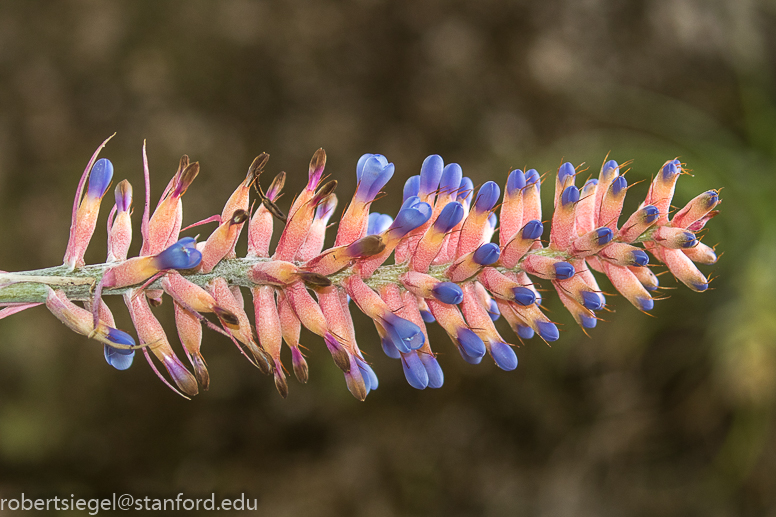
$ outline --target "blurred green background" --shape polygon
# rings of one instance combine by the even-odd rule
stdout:
[[[84,1],[0,3],[0,269],[23,270],[59,264],[66,245],[73,191],[90,154],[107,135],[118,133],[102,154],[115,162],[117,180],[126,177],[141,192],[141,144],[147,138],[155,200],[186,152],[203,170],[185,197],[186,224],[218,212],[258,152],[270,152],[269,172],[289,172],[282,207],[305,185],[308,159],[319,146],[328,152],[327,172],[339,181],[340,202],[354,192],[355,162],[364,152],[384,153],[398,170],[376,211],[394,213],[404,178],[417,173],[423,158],[432,152],[459,163],[476,184],[491,178],[503,184],[510,168],[526,166],[552,172],[562,161],[585,162],[595,174],[607,153],[620,162],[633,159],[630,183],[651,177],[665,160],[680,156],[695,176],[680,179],[674,204],[681,205],[704,190],[723,187],[722,214],[711,223],[705,241],[725,253],[717,265],[702,269],[716,278],[709,292],[699,294],[677,287],[646,317],[618,296],[608,299],[616,311],[586,337],[550,293],[546,297],[551,317],[563,325],[562,338],[550,348],[535,338],[517,351],[521,363],[514,373],[501,372],[488,359],[475,368],[463,362],[437,326],[430,335],[447,378],[443,389],[418,392],[407,385],[398,363],[383,356],[371,321],[356,317],[357,334],[382,383],[362,404],[353,399],[318,337],[302,334],[310,350],[311,380],[304,386],[292,381],[287,401],[219,335],[207,334],[203,349],[211,370],[212,388],[188,403],[162,385],[140,357],[127,373],[106,366],[100,346],[71,333],[40,307],[0,322],[0,495],[99,496],[115,492],[163,496],[240,495],[258,498],[263,516],[509,515],[563,516],[652,515],[776,515],[776,235],[772,208],[776,187],[776,3],[766,0],[412,1]],[[103,261],[106,204],[87,261]],[[645,183],[632,188],[626,207],[634,209],[647,192]],[[174,339],[168,303],[158,311]],[[114,311],[127,329],[127,318],[113,300]],[[667,274],[661,282],[672,289],[678,284]]]

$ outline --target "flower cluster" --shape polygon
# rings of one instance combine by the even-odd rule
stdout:
[[[444,375],[428,338],[426,324],[436,321],[445,330],[465,362],[478,365],[486,354],[504,371],[517,368],[516,348],[498,333],[494,322],[502,315],[521,341],[536,336],[549,343],[560,338],[557,326],[541,310],[542,297],[533,279],[549,280],[566,308],[583,330],[595,327],[607,303],[592,271],[603,273],[626,299],[642,312],[652,310],[659,279],[649,268],[647,250],[679,280],[695,291],[706,291],[709,281],[694,264],[713,264],[717,258],[713,249],[698,240],[698,233],[717,212],[718,191],[703,192],[668,219],[675,183],[685,170],[679,160],[668,160],[656,175],[640,208],[619,225],[628,183],[617,161],[605,161],[598,178],[588,179],[580,189],[575,183],[578,172],[570,162],[562,164],[554,177],[554,208],[547,241],[542,241],[541,177],[536,170],[512,170],[506,181],[503,199],[498,185],[491,180],[476,188],[457,163],[446,164],[435,154],[424,160],[419,174],[406,180],[402,205],[395,217],[370,211],[370,206],[394,173],[394,165],[380,154],[365,154],[356,164],[357,188],[338,225],[334,247],[322,249],[328,224],[337,204],[336,181],[323,182],[326,154],[319,148],[310,162],[307,187],[294,200],[286,216],[276,203],[284,184],[285,173],[278,174],[265,191],[258,183],[269,155],[258,156],[220,214],[190,226],[212,223],[219,225],[204,242],[182,236],[183,196],[200,171],[185,155],[151,215],[148,161],[143,147],[146,197],[141,230],[143,242],[139,256],[130,258],[132,189],[126,179],[115,188],[115,204],[108,218],[108,261],[98,266],[85,266],[83,256],[94,232],[101,201],[113,178],[113,165],[106,159],[96,159],[106,140],[88,163],[76,192],[69,240],[62,268],[0,275],[0,318],[42,303],[71,330],[103,343],[106,362],[120,370],[130,367],[139,349],[156,373],[171,389],[190,398],[209,386],[209,375],[201,349],[203,325],[227,336],[256,367],[274,377],[275,386],[284,398],[289,389],[282,359],[283,342],[289,348],[294,375],[301,383],[308,380],[308,368],[299,340],[302,325],[321,337],[352,394],[362,401],[378,384],[378,378],[357,343],[350,311],[351,303],[373,320],[385,354],[400,361],[408,384],[418,389],[442,387]],[[181,361],[151,307],[162,303],[165,293],[173,299],[178,337],[192,369]],[[122,294],[139,338],[117,329],[112,314],[101,298],[106,294]],[[43,289],[42,300],[4,297],[6,288],[31,282]],[[234,248],[245,225],[248,233],[248,257],[237,259]],[[250,287],[256,326],[250,323],[240,287]],[[275,218],[286,222],[273,254],[269,252]],[[73,286],[88,284],[86,298],[74,295]],[[256,189],[258,205],[254,210],[248,195]],[[164,376],[152,358],[156,358],[168,375]]]

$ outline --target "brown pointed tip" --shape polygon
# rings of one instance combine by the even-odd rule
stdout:
[[[337,367],[347,374],[350,370],[350,360],[348,354],[343,347],[337,350],[332,352],[332,357]]]
[[[295,376],[300,383],[307,383],[309,376],[309,369],[306,360],[302,359],[301,361],[294,362],[293,368]]]
[[[285,399],[288,395],[288,385],[285,376],[282,372],[275,368],[274,377],[274,382],[277,390],[281,397]]]
[[[349,256],[353,257],[364,258],[370,257],[378,254],[385,250],[386,246],[382,238],[378,235],[369,235],[360,239],[348,246],[347,250]]]
[[[316,193],[313,199],[313,205],[317,207],[320,203],[324,201],[329,195],[333,193],[337,186],[337,180],[331,180],[323,185]]]
[[[194,374],[198,383],[204,391],[208,391],[210,382],[209,375],[204,359],[201,355],[191,355],[191,362],[194,369]]]
[[[319,148],[313,155],[309,167],[309,172],[310,176],[317,175],[319,176],[325,167],[326,161],[326,154],[323,148]]]
[[[180,374],[175,377],[174,380],[179,389],[185,394],[190,397],[194,397],[199,393],[199,389],[195,378],[188,370],[184,370],[185,373]]]
[[[304,271],[300,271],[298,275],[303,282],[307,287],[314,288],[328,287],[332,285],[331,280],[327,277],[318,273]]]
[[[177,174],[179,174],[187,168],[190,163],[190,159],[188,155],[184,154],[180,159],[179,166]]]
[[[273,369],[270,363],[270,359],[266,352],[263,349],[259,348],[254,344],[250,349],[256,361],[256,365],[262,373],[266,375],[270,375],[273,371]]]
[[[286,178],[286,173],[282,171],[276,175],[266,193],[266,197],[273,201],[275,201],[282,190],[284,186]]]
[[[158,307],[162,305],[163,301],[161,297],[158,298],[156,297],[147,296],[148,301],[151,306],[154,307]]]
[[[235,326],[235,327],[239,325],[239,319],[231,311],[222,308],[218,306],[214,306],[213,310],[219,319],[228,325]]]
[[[200,172],[200,167],[197,161],[186,166],[180,176],[173,195],[179,197],[183,195]]]
[[[251,182],[259,175],[261,174],[269,159],[269,153],[260,153],[253,161],[249,168],[246,178],[251,180]]]
[[[246,210],[239,209],[234,212],[230,220],[231,225],[244,223],[245,221],[249,219],[250,215]]]
[[[348,389],[354,397],[360,401],[364,401],[367,395],[365,384],[363,380],[359,375],[358,379],[351,375],[346,375],[346,381]]]

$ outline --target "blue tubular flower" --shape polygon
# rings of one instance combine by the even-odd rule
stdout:
[[[559,331],[557,327],[554,323],[550,322],[538,321],[536,324],[538,331],[539,335],[546,341],[556,341],[559,337]]]
[[[570,203],[577,203],[580,198],[580,193],[577,187],[572,185],[563,190],[561,197],[561,204],[566,205]]]
[[[602,246],[610,242],[613,238],[613,232],[610,228],[606,227],[601,227],[596,230],[598,236],[597,241],[599,246]]]
[[[489,307],[487,311],[492,321],[497,321],[501,314],[496,301],[492,299],[490,301]]]
[[[87,190],[87,195],[92,199],[101,199],[107,190],[112,180],[114,169],[112,164],[109,159],[102,158],[95,163],[90,173]]]
[[[388,162],[383,155],[375,154],[362,156],[357,165],[357,173],[358,185],[356,197],[359,201],[364,203],[371,202],[390,179],[393,175],[395,168],[393,164]]]
[[[390,338],[386,337],[381,339],[381,345],[384,352],[387,356],[393,359],[398,359],[402,356],[399,351],[393,343],[393,342]]]
[[[595,328],[597,323],[597,319],[595,317],[585,314],[580,315],[580,320],[581,324],[584,328],[589,329]]]
[[[442,210],[434,223],[434,228],[437,232],[446,233],[453,229],[464,217],[464,208],[459,202],[449,202]]]
[[[504,342],[499,341],[491,343],[490,352],[491,356],[498,367],[506,371],[512,371],[517,367],[518,361],[517,357],[511,346]]]
[[[627,188],[627,181],[624,176],[619,176],[615,179],[614,179],[611,185],[612,193],[617,197],[623,190]]]
[[[650,224],[654,222],[658,219],[659,215],[659,211],[656,206],[651,205],[647,205],[641,209],[644,214],[644,223]]]
[[[473,257],[474,262],[482,266],[488,266],[498,261],[500,254],[500,249],[498,245],[494,243],[486,243],[482,245],[474,252]]]
[[[426,369],[417,352],[413,351],[413,352],[402,354],[401,360],[406,380],[414,388],[421,390],[428,387],[429,379]]]
[[[523,239],[530,240],[535,240],[541,237],[543,231],[543,224],[538,220],[529,220],[525,225],[522,231],[522,235]]]
[[[379,383],[378,378],[373,370],[364,360],[359,357],[356,357],[355,360],[364,382],[367,394],[372,390],[378,389]]]
[[[468,204],[471,203],[473,192],[474,186],[472,180],[468,177],[463,177],[461,180],[460,185],[458,189],[457,200],[462,201]]]
[[[602,170],[602,177],[606,179],[613,175],[618,173],[619,165],[615,160],[609,160],[603,165]]]
[[[582,291],[581,294],[583,301],[583,306],[588,309],[594,311],[603,309],[605,305],[605,298],[599,293],[594,292],[590,291]]]
[[[425,343],[425,337],[420,327],[409,321],[393,314],[391,314],[383,321],[385,329],[394,346],[399,352],[408,353],[413,350],[419,349]]]
[[[461,185],[462,177],[462,168],[456,163],[452,163],[444,167],[440,180],[439,189],[441,193],[452,193],[458,190]]]
[[[507,180],[507,193],[510,195],[514,194],[517,191],[524,188],[526,184],[525,176],[522,170],[518,169],[511,171]]]
[[[425,159],[421,167],[420,176],[419,195],[422,197],[427,196],[437,190],[440,185],[440,180],[443,172],[444,164],[443,159],[438,155],[431,155]]]
[[[533,290],[521,286],[519,286],[512,289],[512,293],[514,294],[514,301],[518,304],[524,306],[529,306],[534,304],[536,300],[536,296]]]
[[[534,337],[534,331],[531,327],[519,325],[517,328],[517,332],[518,336],[522,339],[530,339]]]
[[[569,162],[565,162],[565,163],[561,165],[558,171],[558,180],[560,184],[569,176],[574,176],[576,173],[574,166]]]
[[[383,233],[394,222],[390,215],[373,212],[369,214],[367,229],[367,235],[374,235]]]
[[[422,318],[424,322],[429,323],[434,323],[436,320],[434,316],[429,311],[425,310],[420,310],[420,313]]]
[[[136,344],[134,339],[130,335],[123,331],[108,326],[107,333],[107,338],[113,343],[120,345],[133,346]],[[127,352],[131,352],[131,350],[123,349],[116,349]]]
[[[475,359],[480,359],[486,354],[486,348],[481,338],[468,328],[461,328],[458,332],[457,339],[461,347],[461,352],[466,360],[466,356]]]
[[[443,303],[456,305],[461,303],[463,300],[463,293],[461,288],[457,284],[450,282],[439,282],[433,287],[432,292],[436,299]]]
[[[183,269],[188,269],[193,268],[199,265],[202,259],[202,253],[196,249],[196,239],[187,237],[180,240],[155,256],[154,262],[158,270]]]
[[[526,185],[534,185],[538,188],[540,188],[541,181],[539,173],[534,169],[529,169],[525,174],[525,181]]]
[[[408,198],[419,195],[420,187],[420,175],[416,175],[410,177],[405,183],[403,191],[403,201],[406,201]]]
[[[428,221],[432,214],[433,210],[429,203],[421,202],[418,197],[413,196],[407,199],[402,206],[393,222],[387,230],[398,232],[402,236],[419,227]]]
[[[104,345],[104,356],[107,363],[116,369],[121,371],[126,370],[132,365],[135,353],[135,350],[123,349],[119,349]]]
[[[474,203],[474,210],[481,212],[489,211],[493,209],[500,196],[500,190],[499,185],[492,181],[488,181],[480,187],[477,197]]]
[[[642,250],[638,249],[632,251],[633,261],[634,259],[634,265],[640,267],[646,266],[649,262],[649,258],[647,254]]]
[[[574,266],[567,262],[558,262],[553,265],[555,271],[556,279],[561,280],[569,279],[574,276],[575,272]]]
[[[654,302],[652,298],[646,297],[641,297],[637,298],[638,303],[642,311],[647,311],[651,310],[654,306]]]
[[[467,354],[464,350],[459,348],[459,352],[462,358],[468,363],[473,365],[477,365],[481,363],[484,356],[471,356]]]
[[[418,355],[427,373],[428,379],[428,388],[441,388],[444,383],[444,374],[437,360],[432,354],[420,353]]]
[[[668,181],[672,180],[675,175],[679,174],[678,166],[680,165],[676,159],[665,164],[662,169],[661,172],[663,179]]]

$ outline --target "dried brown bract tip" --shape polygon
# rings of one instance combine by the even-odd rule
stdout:
[[[299,277],[306,286],[313,289],[318,288],[322,288],[331,286],[332,284],[331,280],[326,276],[317,273],[304,271],[300,271],[298,274]]]

